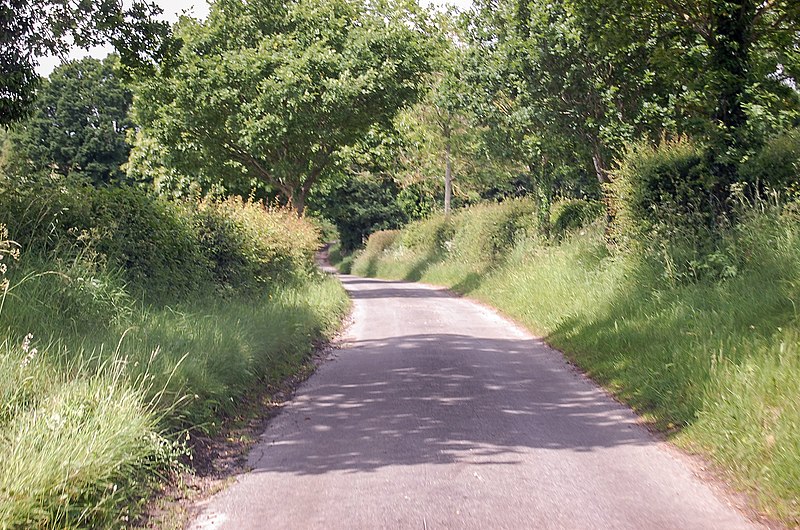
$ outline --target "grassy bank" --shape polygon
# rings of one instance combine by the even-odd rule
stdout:
[[[291,215],[237,199],[189,204],[167,203],[133,190],[74,189],[52,200],[28,196],[0,196],[10,230],[2,245],[2,304],[0,321],[0,528],[122,527],[132,522],[155,482],[189,462],[193,435],[211,433],[253,393],[301,371],[316,343],[333,335],[349,305],[340,283],[315,271],[311,257],[318,241],[315,228]],[[7,239],[24,241],[22,251]]]
[[[797,353],[800,328],[796,307],[800,282],[800,222],[790,208],[752,211],[742,223],[719,237],[713,251],[700,260],[688,244],[670,243],[635,251],[610,253],[605,244],[601,222],[544,237],[533,221],[535,208],[529,203],[476,207],[447,218],[439,216],[411,225],[404,231],[375,233],[351,267],[355,274],[442,284],[495,306],[542,336],[680,444],[712,457],[739,486],[755,495],[766,512],[790,524],[800,524],[800,358]]]

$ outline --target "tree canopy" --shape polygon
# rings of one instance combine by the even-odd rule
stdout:
[[[143,0],[133,0],[126,9],[120,0],[81,1],[61,0],[0,0],[0,125],[7,125],[28,116],[35,99],[40,80],[35,70],[38,58],[47,55],[65,56],[72,47],[86,48],[103,43],[113,44],[126,68],[151,68],[168,55],[171,43],[168,24],[153,18],[162,11],[154,3]]]
[[[42,84],[30,118],[14,129],[12,137],[16,142],[19,159],[17,163],[23,165],[28,172],[50,171],[65,176],[80,176],[98,185],[122,181],[124,176],[121,166],[127,162],[130,149],[125,136],[134,128],[128,114],[132,98],[132,91],[123,85],[114,69],[119,60],[114,55],[103,61],[89,58],[67,63],[57,68]]]
[[[267,0],[251,1],[224,0],[214,3],[206,23],[184,20],[175,33],[184,42],[174,68],[142,83],[135,104],[135,117],[143,127],[143,135],[155,137],[166,148],[165,163],[190,174],[201,165],[205,172],[231,179],[245,175],[265,184],[301,213],[310,189],[336,167],[341,150],[358,142],[374,126],[388,127],[398,110],[417,100],[422,89],[420,81],[430,68],[424,12],[409,4],[347,0],[302,0],[290,3]]]

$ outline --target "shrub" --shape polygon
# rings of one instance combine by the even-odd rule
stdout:
[[[0,200],[0,221],[8,225],[9,230],[29,255],[38,255],[43,261],[56,254],[67,259],[90,252],[99,254],[111,268],[120,270],[132,291],[154,301],[198,291],[210,282],[209,263],[201,251],[197,236],[189,221],[175,204],[133,187],[104,188],[100,189],[63,180],[55,193],[42,182],[34,183],[29,187],[16,186],[11,190],[5,190]]]
[[[631,146],[614,172],[612,182],[608,186],[612,215],[611,236],[619,243],[625,245],[636,244],[647,240],[657,225],[672,227],[682,226],[713,225],[718,207],[712,193],[715,181],[705,163],[704,150],[695,142],[685,137],[681,137],[674,140],[666,140],[656,147],[644,142]]]
[[[800,129],[794,129],[771,139],[755,156],[743,164],[740,170],[741,176],[745,181],[777,190],[791,189],[795,192],[799,191],[797,187],[800,176]]]
[[[455,227],[451,217],[440,214],[425,219],[411,223],[405,228],[399,241],[402,246],[419,252],[435,255],[447,250],[445,244],[451,240],[453,236]]]
[[[298,276],[310,274],[314,267],[314,254],[319,247],[319,231],[314,225],[288,209],[270,208],[260,201],[246,200],[237,196],[222,201],[208,200],[201,201],[197,206],[189,205],[208,215],[216,216],[218,225],[225,226],[231,238],[223,244],[217,243],[217,253],[210,256],[212,260],[223,260],[214,264],[215,270],[227,267],[226,262],[236,262],[236,266],[242,265],[239,260],[244,259],[248,273],[253,275],[256,281],[266,283],[278,280],[288,280]],[[244,252],[244,256],[234,256],[235,252]],[[219,233],[221,239],[227,236],[223,233]]]
[[[499,204],[478,205],[465,210],[456,217],[456,228],[452,243],[452,253],[464,261],[479,263],[493,261],[513,247],[518,240],[528,235],[533,235],[537,226],[537,205],[531,200],[521,199],[519,200],[509,200]]]
[[[398,238],[400,234],[400,230],[383,230],[371,234],[367,242],[365,250],[366,253],[380,253],[390,248]]]
[[[107,257],[110,265],[121,269],[134,290],[152,300],[161,300],[178,297],[207,288],[211,281],[210,264],[201,249],[197,234],[188,219],[182,215],[178,206],[164,199],[152,196],[136,188],[122,187],[96,190],[90,226],[102,235],[96,243],[96,249]]]
[[[601,217],[605,211],[604,205],[596,201],[589,201],[581,199],[563,199],[554,203],[551,209],[550,219],[552,234],[558,238],[563,238],[567,233],[584,227]]]

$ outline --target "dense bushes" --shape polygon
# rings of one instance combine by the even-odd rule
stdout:
[[[481,205],[471,208],[468,215],[462,213],[454,216],[455,229],[450,250],[454,257],[467,262],[495,261],[511,248],[518,239],[537,234],[537,206],[532,200],[509,200],[497,205]]]
[[[563,199],[553,204],[550,215],[551,231],[556,238],[561,238],[574,231],[590,224],[602,216],[605,211],[604,205],[600,202],[581,199]]]
[[[740,172],[746,181],[757,184],[762,188],[766,187],[776,190],[790,189],[795,192],[800,178],[800,129],[795,129],[779,135],[769,140],[762,150],[743,164]]]
[[[80,257],[107,264],[112,271],[118,271],[133,293],[152,302],[196,294],[212,288],[245,290],[259,284],[286,280],[297,274],[308,274],[313,266],[312,256],[318,244],[317,228],[286,211],[269,209],[261,203],[236,198],[180,203],[171,202],[134,187],[94,188],[89,186],[65,185],[55,193],[47,193],[45,185],[39,184],[20,190],[0,189],[0,222],[5,224],[28,254],[43,257],[58,255],[60,260]]]
[[[613,218],[612,233],[617,242],[624,245],[634,245],[650,239],[653,230],[659,227],[702,227],[711,226],[719,209],[712,191],[714,183],[710,172],[705,163],[705,150],[692,140],[683,137],[673,140],[666,140],[656,147],[645,142],[631,146],[616,171],[608,188]]]

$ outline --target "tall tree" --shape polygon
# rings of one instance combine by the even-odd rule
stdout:
[[[266,183],[299,213],[303,213],[307,196],[318,181],[335,171],[341,150],[356,143],[374,126],[389,127],[397,111],[416,100],[421,92],[420,80],[430,68],[424,14],[413,3],[358,0],[301,0],[289,3],[273,0],[220,0],[213,5],[207,23],[184,20],[176,33],[184,42],[175,68],[142,84],[135,102],[136,116],[145,136],[156,138],[169,152],[165,162],[190,175],[199,167],[233,179],[243,174]]]
[[[96,185],[120,181],[124,176],[120,166],[127,161],[130,150],[125,138],[132,126],[127,114],[132,100],[132,93],[120,80],[114,68],[119,61],[114,55],[103,61],[89,58],[66,63],[57,68],[43,83],[31,117],[17,126],[12,133],[19,162],[32,172],[47,170],[64,176],[71,175],[85,177]]]
[[[797,119],[800,99],[795,88],[800,80],[796,76],[797,50],[800,45],[800,3],[793,0],[683,0],[574,0],[586,19],[596,21],[591,41],[606,49],[630,47],[643,34],[653,43],[648,58],[649,63],[658,66],[658,74],[673,81],[673,97],[688,102],[684,118],[690,122],[697,119],[706,124],[703,132],[709,141],[712,166],[719,178],[719,189],[725,188],[736,175],[736,162],[764,139],[755,130],[774,132],[762,126],[752,127],[748,122],[751,115],[763,122],[788,124],[785,118],[790,115]]]
[[[131,68],[150,67],[169,54],[170,42],[168,38],[169,26],[152,18],[161,11],[153,2],[135,0],[125,9],[120,0],[85,1],[81,0],[0,0],[0,125],[7,125],[26,116],[34,102],[40,79],[35,70],[37,59],[45,55],[65,56],[72,46],[85,48],[108,42],[115,46],[125,66]]]
[[[587,37],[587,24],[572,2],[550,2],[543,0],[502,0],[479,2],[469,16],[470,77],[476,88],[472,92],[485,100],[476,102],[483,119],[511,130],[508,144],[529,167],[532,175],[542,175],[543,185],[552,187],[554,176],[564,164],[591,167],[599,183],[607,182],[610,162],[626,142],[652,128],[659,121],[663,106],[652,67],[646,63],[648,41],[612,50],[597,48]]]

